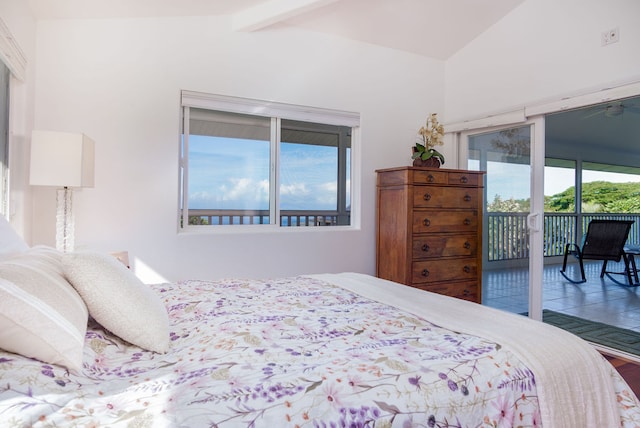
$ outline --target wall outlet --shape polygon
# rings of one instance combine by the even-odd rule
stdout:
[[[616,26],[616,28],[606,31],[602,32],[601,37],[601,45],[604,46],[614,43],[618,42],[619,40],[619,30]]]

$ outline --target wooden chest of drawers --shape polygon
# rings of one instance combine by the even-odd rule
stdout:
[[[481,287],[483,187],[483,172],[411,167],[377,170],[377,276],[423,289],[481,303]]]

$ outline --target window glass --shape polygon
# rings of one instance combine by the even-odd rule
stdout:
[[[545,158],[544,183],[544,200],[545,212],[576,212],[576,207],[575,203],[576,199],[575,185],[576,175],[576,162],[572,160],[563,160],[561,159]]]
[[[530,130],[528,126],[514,128],[510,128],[498,131],[474,135],[469,137],[469,154],[468,169],[477,170],[481,169],[486,171],[486,212],[518,212],[525,213],[530,211]]]
[[[280,149],[280,190],[281,226],[300,226],[348,224],[346,188],[349,181],[348,170],[344,172],[345,177],[340,178],[340,162],[347,164],[347,149],[350,145],[350,128],[305,122],[283,120],[282,125]]]
[[[270,143],[270,119],[233,113],[215,112],[199,109],[190,109],[189,136],[187,156],[189,168],[188,190],[189,224],[196,225],[216,225],[269,223]]]

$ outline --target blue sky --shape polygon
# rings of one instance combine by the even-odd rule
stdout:
[[[191,135],[189,141],[189,207],[193,209],[268,209],[269,189],[269,142],[265,141],[217,138],[214,142],[214,138]],[[282,143],[280,157],[282,167],[280,171],[280,181],[281,209],[336,210],[337,148],[332,147]]]

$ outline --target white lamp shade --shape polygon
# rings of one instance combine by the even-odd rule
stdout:
[[[94,164],[95,142],[84,134],[50,131],[39,131],[35,130],[32,132],[31,147],[30,176],[30,184],[35,185],[65,187],[94,187]]]

